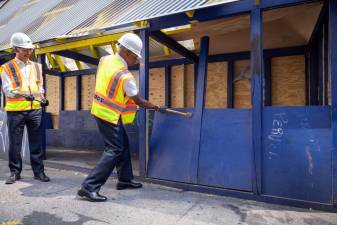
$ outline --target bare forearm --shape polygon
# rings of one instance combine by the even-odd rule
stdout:
[[[148,101],[137,95],[136,96],[130,97],[137,105],[143,108],[150,109],[158,110],[156,109],[160,108],[156,105],[155,105]]]

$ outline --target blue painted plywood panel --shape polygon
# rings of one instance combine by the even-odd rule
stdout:
[[[190,183],[196,183],[197,174],[198,152],[199,151],[198,146],[200,137],[196,137],[195,132],[200,126],[195,118],[187,119],[183,117],[174,115],[155,113],[154,117],[150,142],[148,169],[148,177],[157,178]]]
[[[263,170],[262,187],[262,193],[267,195],[325,203],[331,203],[332,183],[332,176],[331,172],[332,166],[331,162],[332,146],[332,138],[330,112],[330,107],[266,107],[263,112],[263,156],[262,166]]]
[[[227,109],[206,109],[203,116],[201,142],[198,173],[198,183],[205,185],[214,186],[247,191],[252,191],[252,167],[253,169],[252,137],[251,133],[252,129],[251,110]]]

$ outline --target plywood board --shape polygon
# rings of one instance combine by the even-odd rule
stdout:
[[[189,65],[184,65],[185,74],[185,78],[184,85],[185,83],[184,93],[185,103],[185,107],[190,108],[194,108],[195,90],[194,84],[195,84],[194,68],[194,64],[187,64]]]
[[[277,57],[272,59],[272,75],[271,79],[272,83],[272,105],[277,106],[301,106],[305,105],[305,56],[290,56],[288,57]]]
[[[165,104],[165,69],[163,68],[157,68],[153,69],[150,69],[149,74],[149,99],[152,103],[157,105],[164,106]]]
[[[251,100],[251,89],[250,68],[250,61],[248,60],[239,60],[241,61],[236,61],[234,64],[234,83],[233,87],[234,91],[234,108],[250,108],[252,107]]]
[[[52,113],[51,117],[53,128],[54,129],[58,129],[59,127],[59,115],[53,115]]]
[[[51,76],[47,75],[46,78],[46,97],[49,101],[49,105],[46,110],[46,111],[52,113],[50,114],[55,115],[59,114],[60,104],[60,78],[55,76]]]
[[[91,108],[94,95],[95,87],[95,75],[84,75],[86,76],[82,76],[81,85],[81,108],[84,110],[90,110]]]
[[[208,66],[207,82],[206,93],[205,107],[208,108],[227,108],[227,63],[225,62],[219,62],[215,63],[209,63]]]
[[[64,80],[64,110],[76,111],[76,77],[66,77]]]
[[[184,79],[185,81],[184,74],[184,65],[181,65],[177,66],[173,66],[171,70],[171,106],[177,108],[183,108],[185,104],[184,93]]]

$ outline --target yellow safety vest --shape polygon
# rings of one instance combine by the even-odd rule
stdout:
[[[133,122],[137,111],[137,106],[132,99],[127,96],[124,91],[124,84],[125,80],[129,79],[133,79],[132,75],[129,71],[124,68],[124,65],[118,56],[111,55],[103,58],[100,63],[97,73],[96,80],[95,93],[91,111],[92,114],[97,117],[110,123],[117,124],[120,118],[123,124],[129,124]]]
[[[15,59],[14,59],[1,66],[11,80],[12,88],[18,90],[21,94],[33,95],[37,100],[41,100],[41,93],[39,85],[43,84],[42,73],[42,68],[40,64],[33,62],[28,62],[31,64],[29,84],[22,74],[20,69]],[[36,101],[26,101],[24,97],[12,98],[7,97],[6,102],[5,111],[25,111],[35,109],[40,109],[41,107],[40,103]]]

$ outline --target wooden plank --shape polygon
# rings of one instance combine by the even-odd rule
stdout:
[[[86,76],[82,76],[81,87],[81,106],[82,110],[90,110],[92,105],[93,95],[94,97],[95,85],[95,75],[84,75]]]
[[[185,104],[184,93],[184,66],[182,65],[178,65],[180,66],[173,66],[172,69],[171,89],[171,103],[172,107],[179,108],[183,108]]]
[[[277,106],[301,106],[305,105],[305,57],[300,55],[301,56],[276,57],[272,59],[272,75],[271,79],[272,87],[272,105]]]
[[[58,122],[57,115],[59,114],[60,104],[59,93],[60,89],[60,84],[59,82],[60,78],[55,76],[48,76],[47,74],[46,79],[46,97],[49,101],[49,105],[46,109],[46,111],[51,113],[52,117],[52,119],[53,127],[57,129],[58,127]]]
[[[207,82],[206,91],[205,107],[208,108],[227,108],[227,62],[219,62],[217,63],[209,63],[208,66]]]
[[[162,106],[165,105],[165,68],[157,68],[153,69],[150,69],[149,74],[149,100],[154,104]]]
[[[66,77],[64,81],[64,101],[65,99],[64,106],[64,110],[67,110],[76,111],[76,77]]]
[[[185,78],[184,82],[185,86],[184,90],[185,106],[185,107],[189,108],[193,108],[194,107],[195,95],[195,89],[194,85],[195,83],[194,68],[194,64],[187,64],[189,65],[184,65],[185,74]]]
[[[250,66],[250,61],[248,60],[239,60],[241,61],[236,61],[234,64],[234,83],[233,87],[234,91],[234,108],[252,108],[251,97],[251,82],[250,75],[251,77]]]

